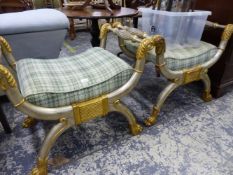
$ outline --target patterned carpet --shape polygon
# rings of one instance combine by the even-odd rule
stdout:
[[[149,128],[145,127],[141,135],[132,137],[129,133],[127,121],[118,113],[112,113],[104,118],[99,118],[90,122],[69,130],[60,137],[52,150],[50,157],[59,157],[66,163],[62,165],[49,165],[49,174],[64,175],[152,175],[173,175],[177,174],[186,175],[233,175],[233,90],[230,88],[224,96],[209,103],[205,103],[200,99],[202,87],[202,83],[196,83],[179,88],[166,102],[163,107],[156,125]],[[7,103],[2,106],[13,130],[12,134],[8,135],[4,133],[2,127],[0,127],[0,175],[17,175],[28,174],[34,165],[36,157],[43,139],[45,135],[54,124],[50,122],[41,122],[33,128],[29,129],[24,129],[20,126],[25,116],[13,108],[11,104]],[[124,98],[124,102],[133,112],[140,123],[148,116],[159,93],[165,86],[167,82],[162,78],[156,78],[153,64],[148,64],[142,77],[137,87],[128,97]],[[70,55],[81,52],[91,47],[90,42],[90,34],[83,32],[78,34],[77,39],[73,41],[67,40],[64,48],[62,49],[61,56]],[[110,36],[107,49],[117,54],[120,50],[114,37]],[[123,56],[126,61],[130,62],[132,61]]]

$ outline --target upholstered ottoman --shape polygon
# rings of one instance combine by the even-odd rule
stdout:
[[[67,17],[62,13],[56,10],[52,9],[39,9],[37,10],[30,10],[22,12],[1,14],[0,17],[0,35],[4,36],[10,44],[13,50],[13,53],[17,60],[23,58],[56,58],[59,56],[60,50],[64,40],[65,35],[66,35],[69,24]]]

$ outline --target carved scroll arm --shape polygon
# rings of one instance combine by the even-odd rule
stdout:
[[[63,116],[67,116],[72,117],[72,106],[61,107],[54,109],[56,108],[47,108],[36,106],[28,102],[22,95],[18,87],[17,81],[11,72],[8,68],[1,64],[0,65],[0,90],[2,90],[7,96],[14,106],[14,107],[18,109],[25,114],[31,116],[31,117],[43,120],[57,120]],[[2,59],[2,54],[7,58],[12,55],[11,53],[11,49],[9,45],[4,38],[0,36],[0,59]]]
[[[15,70],[16,66],[16,62],[14,56],[12,54],[12,50],[8,42],[1,36],[0,35],[0,40],[1,50],[4,57],[6,61],[10,67],[14,70]],[[3,58],[3,57],[1,57],[1,62]]]
[[[107,33],[111,31],[113,34],[117,35],[118,38],[120,42],[120,46],[124,52],[124,47],[126,51],[127,49],[124,45],[124,41],[127,41],[126,40],[138,43],[138,47],[135,53],[133,53],[134,55],[134,59],[136,56],[135,63],[133,69],[134,71],[131,77],[127,83],[119,89],[109,94],[109,99],[113,102],[127,94],[136,86],[144,70],[145,63],[146,61],[147,55],[150,51],[154,52],[159,55],[159,56],[164,57],[163,55],[165,51],[165,42],[164,38],[158,35],[151,37],[142,37],[143,35],[138,36],[134,33],[139,33],[139,31],[132,29],[134,30],[132,30],[125,26],[122,26],[121,23],[117,22],[112,24],[107,23],[102,26],[100,34],[101,43],[101,47],[105,48],[106,44]]]
[[[209,21],[206,22],[206,27],[216,28],[220,28],[224,29],[225,26],[224,25],[220,25],[220,24]]]
[[[220,25],[216,23],[208,22],[207,21],[207,25],[214,28],[219,28],[224,29],[222,34],[220,43],[218,47],[218,50],[216,54],[213,59],[212,59],[209,61],[203,64],[202,66],[208,68],[212,66],[212,65],[216,63],[221,56],[225,50],[227,46],[228,42],[232,36],[233,34],[233,24],[224,25]]]
[[[135,58],[146,59],[148,53],[151,52],[155,53],[156,67],[157,71],[161,72],[164,76],[169,78],[170,79],[174,79],[178,77],[182,76],[183,72],[181,71],[173,71],[168,69],[166,65],[166,61],[164,55],[166,49],[166,45],[165,40],[162,36],[156,35],[151,37],[146,34],[146,33],[134,28],[131,28],[126,26],[122,26],[120,22],[117,22],[112,24],[112,25],[108,24],[109,28],[108,32],[109,31],[111,31],[117,35],[118,35],[119,41],[119,45],[124,54],[132,58]],[[138,51],[139,47],[142,42],[144,43],[144,48],[146,44],[146,49],[144,52],[143,57],[138,54],[139,52],[134,53],[127,49],[125,42],[126,40],[130,40],[130,41],[138,43]]]
[[[221,37],[221,41],[228,41],[231,37],[233,33],[233,24],[221,25],[220,24],[208,21],[206,23],[206,27],[217,28],[224,29],[224,30]]]

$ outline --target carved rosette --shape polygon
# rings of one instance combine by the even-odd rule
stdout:
[[[228,26],[227,24],[225,28],[222,36],[222,40],[226,41],[230,39],[233,33],[233,24],[228,24]]]

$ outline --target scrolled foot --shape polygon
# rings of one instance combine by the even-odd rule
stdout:
[[[135,135],[133,136],[140,134],[141,133],[143,129],[142,126],[138,125],[140,124],[134,124],[136,125],[131,125],[130,127],[132,135]]]
[[[32,175],[47,175],[47,173],[46,173],[42,170],[36,167],[32,169],[31,174]]]
[[[25,128],[29,128],[33,126],[37,123],[37,120],[33,118],[28,116],[24,121],[22,124],[22,127]]]
[[[48,171],[47,173],[47,161],[48,163],[47,159],[40,159],[39,157],[37,164],[38,165],[34,168],[32,170],[30,174],[31,175],[47,175]]]
[[[157,121],[157,117],[153,116],[151,116],[147,118],[144,122],[146,126],[153,126],[156,122]]]
[[[151,126],[155,124],[156,123],[159,112],[159,109],[156,107],[154,107],[153,110],[152,115],[145,120],[144,122],[146,126]]]
[[[212,101],[212,96],[209,91],[205,91],[202,96],[202,98],[205,102],[209,102]]]

